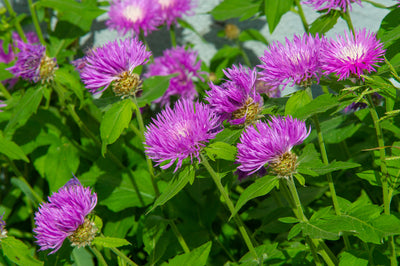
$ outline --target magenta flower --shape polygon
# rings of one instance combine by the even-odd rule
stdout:
[[[80,70],[81,78],[90,92],[94,94],[100,93],[107,89],[112,83],[112,87],[115,94],[119,96],[127,96],[136,94],[139,90],[141,86],[140,76],[132,71],[138,66],[146,64],[152,52],[147,51],[142,42],[136,38],[134,39],[116,40],[107,43],[101,47],[95,48],[89,51],[84,58],[84,65]]]
[[[8,64],[9,63],[15,59],[15,55],[13,49],[13,47],[10,43],[4,51],[3,44],[3,40],[0,40],[0,63],[4,63]],[[26,33],[27,43],[31,44],[38,43],[39,43],[38,37],[37,37],[36,33],[32,32],[28,32]],[[15,32],[13,32],[12,35],[12,39],[15,44],[18,40],[22,42],[22,40],[19,35]]]
[[[6,224],[3,218],[4,214],[4,212],[0,217],[0,242],[1,240],[1,239],[7,237],[7,230],[5,228]]]
[[[195,6],[192,0],[158,0],[158,3],[160,6],[159,12],[164,22],[169,26],[177,21],[178,18],[182,18],[183,15],[190,15],[194,12],[190,12]]]
[[[105,22],[108,27],[115,29],[122,34],[125,35],[126,33],[131,31],[136,34],[139,35],[142,30],[145,36],[151,32],[157,29],[158,26],[162,24],[162,19],[159,14],[159,9],[160,7],[157,2],[153,1],[145,0],[112,0],[108,14],[109,16],[109,20]]]
[[[231,69],[227,68],[224,72],[228,79],[220,86],[214,85],[211,81],[209,84],[211,90],[207,91],[207,95],[206,99],[210,104],[212,108],[220,117],[222,121],[226,119],[228,120],[230,124],[249,124],[257,119],[263,105],[263,99],[256,90],[257,72],[255,69],[252,70],[241,65],[240,64],[238,69],[234,64]]]
[[[203,79],[200,74],[201,61],[197,59],[197,52],[190,49],[187,50],[183,47],[177,47],[165,50],[162,56],[155,58],[153,63],[149,65],[147,73],[144,75],[147,77],[160,75],[163,76],[173,74],[178,74],[178,76],[171,78],[169,86],[164,95],[154,102],[159,103],[162,105],[169,105],[171,96],[175,95],[181,98],[193,100],[198,95],[193,80],[195,78]]]
[[[88,245],[94,239],[97,229],[92,221],[86,217],[90,214],[97,204],[97,195],[91,191],[90,187],[83,187],[77,178],[75,177],[69,181],[55,193],[48,197],[48,202],[40,204],[38,211],[35,214],[35,223],[36,227],[32,230],[36,233],[37,243],[40,247],[40,250],[53,249],[49,254],[55,253],[62,245],[64,240],[67,238],[71,241],[71,245],[81,247]]]
[[[160,113],[156,117],[147,128],[145,135],[145,154],[159,165],[164,162],[167,163],[161,166],[162,170],[168,168],[177,161],[175,172],[182,166],[183,159],[190,157],[193,162],[193,157],[197,157],[200,162],[200,152],[209,140],[214,138],[219,131],[220,123],[218,119],[209,106],[198,102],[194,103],[190,100],[186,99],[177,100],[173,110],[168,106]]]
[[[321,52],[321,57],[322,67],[326,74],[330,74],[333,73],[339,76],[339,80],[346,79],[352,76],[360,77],[362,75],[377,70],[373,67],[378,67],[377,63],[384,61],[383,56],[385,52],[383,48],[383,43],[376,39],[376,35],[364,29],[357,32],[355,36],[352,33],[348,34],[345,30],[345,37],[336,35],[337,41],[331,39],[324,47]]]
[[[315,10],[321,10],[328,9],[328,13],[331,9],[342,9],[345,13],[347,8],[349,8],[351,12],[351,3],[357,2],[361,7],[361,0],[307,0],[302,3],[305,4],[312,5]]]
[[[295,172],[297,165],[297,156],[290,151],[294,146],[302,143],[307,138],[311,131],[307,128],[304,121],[300,121],[289,116],[283,117],[279,117],[271,116],[269,123],[259,122],[254,126],[250,125],[246,129],[242,134],[240,138],[240,142],[237,146],[238,150],[237,161],[240,165],[237,170],[248,173],[248,175],[252,174],[260,170],[268,163],[271,169],[280,176],[287,176]]]
[[[42,45],[38,44],[37,45],[25,43],[21,41],[16,41],[16,47],[20,50],[17,56],[17,60],[14,66],[6,69],[16,76],[28,80],[35,82],[35,83],[41,81],[46,82],[52,79],[54,75],[55,70],[58,68],[56,62],[56,58],[49,58],[46,54],[46,47]]]
[[[272,43],[264,52],[264,56],[259,57],[263,64],[257,66],[263,69],[260,73],[260,80],[265,81],[267,85],[277,88],[281,85],[283,85],[283,89],[289,84],[293,85],[296,84],[302,86],[309,86],[312,80],[316,80],[318,83],[321,73],[321,68],[319,59],[320,55],[320,49],[325,40],[317,35],[315,36],[304,34],[302,37],[294,35],[293,43],[286,38],[286,45],[284,45],[279,42]]]

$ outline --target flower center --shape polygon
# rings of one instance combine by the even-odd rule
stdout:
[[[135,5],[130,5],[126,7],[123,12],[123,16],[128,20],[134,23],[143,19],[144,15],[144,14],[143,10],[139,7]]]
[[[179,140],[179,139],[187,137],[189,134],[188,126],[188,122],[186,121],[180,121],[174,125],[173,130],[171,135],[175,140]]]
[[[161,5],[162,9],[168,8],[174,1],[175,0],[158,0],[158,3]]]
[[[44,55],[41,59],[39,69],[40,73],[40,79],[43,81],[48,81],[52,79],[54,75],[55,70],[58,68],[55,61],[54,62],[53,58],[49,58],[48,56]]]
[[[345,60],[356,60],[364,56],[366,52],[366,47],[360,44],[354,44],[352,45],[346,46],[341,49],[339,55],[338,53],[338,58]]]
[[[91,244],[91,241],[94,239],[97,232],[97,228],[94,223],[90,220],[85,218],[84,223],[77,228],[73,234],[68,237],[68,238],[71,242],[71,246],[83,247]]]
[[[292,153],[293,152],[287,152],[282,155],[280,155],[273,159],[269,164],[274,173],[281,177],[287,177],[295,173],[296,172],[297,164],[297,158],[296,154]]]
[[[142,82],[139,75],[135,73],[129,73],[127,70],[119,75],[117,80],[114,81],[112,85],[114,93],[118,96],[126,97],[131,95],[135,95],[139,92],[141,88]]]
[[[258,118],[258,114],[260,113],[261,109],[259,106],[259,104],[254,102],[253,98],[249,97],[241,108],[237,110],[232,113],[232,118],[235,119],[245,118],[245,125],[250,124],[255,120]]]
[[[225,30],[224,28],[226,38],[228,38],[230,40],[234,40],[238,38],[240,33],[240,30],[236,25],[229,23],[227,25],[226,23]]]

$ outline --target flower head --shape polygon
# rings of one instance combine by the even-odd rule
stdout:
[[[3,238],[7,237],[7,230],[5,228],[6,223],[5,222],[3,219],[4,213],[0,216],[0,241]]]
[[[325,45],[321,54],[322,67],[326,74],[334,73],[338,75],[340,80],[348,78],[351,76],[359,77],[365,73],[368,72],[376,71],[374,67],[378,66],[377,63],[382,62],[385,51],[381,42],[377,40],[375,34],[364,29],[359,31],[354,36],[352,33],[348,34],[345,30],[345,36],[337,36],[337,41],[332,40]]]
[[[287,176],[295,172],[297,165],[297,156],[290,151],[294,146],[302,143],[307,138],[310,133],[306,126],[304,121],[300,121],[290,116],[282,117],[271,116],[269,123],[259,122],[254,126],[248,126],[240,138],[240,142],[237,146],[238,150],[237,158],[237,162],[241,164],[237,170],[252,174],[258,171],[268,163],[271,169],[280,176]]]
[[[124,35],[128,32],[131,31],[136,34],[139,35],[142,30],[145,36],[149,33],[157,29],[157,28],[162,22],[161,18],[159,15],[159,10],[160,6],[153,1],[145,0],[112,0],[108,14],[109,16],[109,20],[105,22],[108,27],[115,29],[119,32]]]
[[[16,76],[35,82],[41,81],[46,82],[52,79],[54,75],[55,70],[58,68],[56,62],[56,58],[49,58],[46,54],[46,47],[42,45],[38,44],[37,45],[33,44],[25,43],[21,41],[16,41],[16,47],[20,50],[17,56],[17,60],[14,66],[6,69]]]
[[[104,91],[112,84],[113,91],[118,96],[127,96],[136,94],[140,90],[141,82],[139,75],[132,72],[138,65],[144,65],[148,60],[151,54],[139,40],[135,38],[135,39],[116,40],[107,43],[101,47],[98,47],[89,51],[84,58],[84,65],[80,70],[81,77],[87,88],[92,93],[96,94]]]
[[[0,40],[0,63],[4,63],[8,64],[9,63],[15,59],[15,55],[13,49],[13,45],[9,44],[6,49],[6,51],[3,47],[3,40]],[[38,37],[37,37],[36,33],[32,32],[28,32],[26,33],[27,43],[31,44],[38,43],[39,43]],[[14,45],[18,41],[22,42],[22,40],[19,35],[15,32],[12,32],[12,38]]]
[[[361,0],[307,0],[302,3],[307,4],[312,5],[315,10],[321,10],[328,9],[328,13],[331,9],[342,9],[345,13],[347,8],[351,9],[351,3],[357,2],[361,7]]]
[[[89,187],[83,187],[77,178],[74,177],[55,193],[48,197],[48,202],[40,204],[38,211],[35,214],[35,222],[36,228],[32,231],[36,232],[37,244],[41,247],[40,250],[53,249],[49,254],[55,253],[62,245],[64,240],[67,238],[71,241],[71,245],[81,247],[88,245],[94,239],[97,229],[92,221],[86,217],[93,210],[97,203],[97,195],[91,191]]]
[[[236,67],[234,64],[231,69],[227,68],[224,72],[228,79],[220,86],[215,85],[211,82],[209,83],[211,90],[207,91],[207,96],[206,100],[208,101],[215,112],[220,116],[222,120],[228,119],[231,124],[250,124],[258,118],[258,115],[262,109],[263,99],[256,90],[257,71],[242,66]]]
[[[154,58],[154,63],[149,65],[147,73],[144,75],[147,77],[159,75],[162,76],[173,74],[179,74],[175,77],[171,78],[169,86],[164,95],[155,101],[156,102],[162,105],[168,105],[170,102],[170,96],[176,95],[181,98],[193,100],[198,95],[192,78],[196,77],[203,80],[200,74],[201,61],[197,59],[197,52],[190,49],[187,50],[183,47],[178,47],[165,50],[162,56]]]
[[[145,134],[145,151],[148,157],[155,161],[159,165],[164,162],[169,162],[161,167],[163,169],[169,168],[177,160],[175,171],[182,166],[182,161],[189,157],[193,160],[193,157],[197,157],[199,161],[200,152],[207,142],[215,137],[218,132],[220,124],[219,120],[208,106],[198,102],[194,103],[193,101],[186,99],[182,99],[177,101],[173,109],[168,106],[160,113],[156,117],[150,125],[148,125]]]
[[[176,23],[177,19],[182,17],[184,15],[191,15],[192,13],[191,11],[195,6],[192,0],[157,0],[158,3],[160,7],[159,10],[161,17],[163,20],[169,26],[174,23]]]
[[[264,81],[269,85],[276,88],[283,84],[283,90],[288,84],[306,86],[315,78],[318,83],[321,74],[320,63],[319,59],[320,55],[320,49],[325,39],[321,38],[317,35],[315,36],[304,34],[302,37],[294,35],[293,43],[286,38],[286,45],[284,45],[278,41],[271,44],[264,52],[264,56],[259,57],[263,64],[257,66],[263,69],[260,73],[260,80]]]

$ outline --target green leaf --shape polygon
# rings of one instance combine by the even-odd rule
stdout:
[[[368,252],[359,250],[349,250],[351,251],[346,251],[341,253],[339,259],[339,266],[346,266],[350,265],[359,266],[366,266],[369,264],[368,261],[369,255],[368,257]]]
[[[213,19],[223,21],[232,18],[238,18],[247,19],[253,16],[258,12],[260,8],[261,2],[260,0],[247,1],[237,0],[224,0],[209,13],[215,18]]]
[[[31,255],[31,252],[29,248],[21,241],[17,239],[12,236],[8,236],[8,237],[1,239],[1,245],[3,252],[4,255],[10,260],[18,265],[41,265],[45,264],[43,262],[36,259]]]
[[[7,156],[9,159],[14,160],[24,160],[25,162],[29,162],[29,160],[26,156],[22,149],[16,144],[12,141],[7,139],[3,136],[2,132],[0,130],[0,148],[1,146],[0,153],[1,153]]]
[[[92,244],[99,245],[108,248],[119,247],[127,245],[131,245],[132,244],[125,239],[124,239],[112,237],[95,237],[93,241],[92,240]]]
[[[294,237],[298,235],[302,230],[302,225],[303,224],[299,223],[295,225],[291,228],[291,229],[288,234],[288,240],[290,240]]]
[[[186,185],[193,177],[195,175],[195,171],[193,165],[189,165],[179,172],[179,174],[174,176],[170,181],[159,197],[158,197],[153,206],[147,213],[151,212],[153,210],[158,206],[164,205],[165,203],[181,191]]]
[[[236,157],[237,149],[236,147],[224,142],[216,142],[207,146],[205,149],[209,158],[213,160],[216,158],[218,159],[222,159],[230,161],[235,161]]]
[[[160,239],[164,233],[168,223],[163,217],[155,215],[148,215],[144,221],[143,232],[143,238],[144,250],[150,255],[150,259],[154,264],[158,257],[156,253],[160,251],[157,250],[158,243],[160,242]],[[163,250],[160,250],[162,254]]]
[[[100,134],[102,141],[102,155],[106,154],[106,148],[108,144],[112,144],[118,139],[125,128],[127,128],[132,118],[132,114],[133,110],[132,107],[132,103],[130,99],[126,99],[116,103],[105,113],[100,125]]]
[[[351,162],[333,161],[328,165],[324,165],[317,168],[310,169],[321,175],[323,175],[327,173],[335,171],[340,170],[355,168],[361,166],[360,164]]]
[[[74,92],[74,93],[78,98],[81,101],[85,100],[84,99],[83,93],[85,89],[82,85],[82,82],[80,82],[79,76],[74,76],[71,72],[64,68],[60,68],[55,72],[54,79],[57,82],[63,85],[68,89]]]
[[[283,223],[289,223],[289,224],[293,223],[297,223],[300,221],[296,218],[292,217],[282,217],[277,219],[279,220],[279,221]]]
[[[43,96],[43,87],[36,88],[34,87],[27,90],[23,96],[15,106],[13,110],[13,113],[9,122],[5,128],[4,131],[6,137],[11,136],[17,128],[25,124],[29,117],[36,112],[39,106]]]
[[[252,29],[248,29],[241,31],[239,37],[239,41],[243,42],[247,41],[252,40],[258,41],[267,45],[269,44],[265,37],[258,31],[260,30]]]
[[[185,265],[198,266],[202,266],[207,264],[207,260],[211,249],[212,243],[211,241],[210,241],[197,248],[192,250],[190,253],[186,253],[181,255],[178,255],[168,261],[168,263],[164,263],[161,265],[170,266],[180,266]]]
[[[288,99],[288,100],[285,107],[285,115],[292,115],[296,113],[299,110],[306,105],[311,102],[311,100],[308,94],[305,90],[300,90],[296,92]]]
[[[94,221],[95,225],[99,232],[101,232],[102,231],[103,223],[102,219],[99,216],[95,215],[94,217]]]
[[[276,27],[278,25],[281,18],[285,13],[289,11],[293,4],[293,0],[282,0],[278,1],[274,0],[265,0],[264,2],[265,6],[264,11],[266,15],[269,29],[270,33],[272,34]]]
[[[360,173],[355,174],[362,179],[367,180],[370,184],[374,186],[378,186],[381,187],[380,174],[378,171],[371,170],[367,170]]]
[[[168,88],[170,83],[170,79],[177,76],[179,74],[171,74],[173,75],[161,76],[153,76],[145,79],[142,86],[143,92],[142,96],[137,98],[137,102],[139,107],[143,107],[148,104],[150,104],[155,100],[161,97],[165,92]]]
[[[314,34],[318,33],[321,35],[333,28],[341,14],[341,12],[336,10],[331,10],[331,11],[319,17],[313,22],[312,23],[310,29],[310,33]]]
[[[34,193],[29,185],[25,180],[13,177],[12,179],[11,177],[11,183],[15,186],[19,188],[35,205],[36,206],[38,206],[40,202],[40,199],[38,199],[32,194]]]
[[[247,203],[250,200],[254,198],[268,194],[279,182],[279,179],[276,177],[268,175],[256,180],[255,183],[254,183],[245,189],[240,196],[236,204],[234,211],[231,216],[230,218],[232,218],[239,211],[241,207]]]
[[[297,173],[293,175],[295,176],[295,177],[300,184],[300,185],[304,186],[305,184],[305,179],[301,174]]]
[[[339,103],[336,98],[336,97],[331,94],[324,94],[319,96],[304,106],[296,110],[294,114],[294,116],[300,119],[304,120],[312,115],[324,112],[334,107],[339,105]]]

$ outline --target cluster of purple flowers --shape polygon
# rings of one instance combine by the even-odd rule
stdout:
[[[106,23],[109,27],[115,29],[122,34],[132,32],[139,35],[142,31],[145,36],[155,30],[164,23],[169,27],[177,22],[177,20],[184,15],[192,15],[191,11],[195,5],[192,0],[112,0],[109,12],[108,11],[109,19]]]
[[[324,37],[305,35],[303,37],[295,36],[293,42],[286,40],[286,45],[276,42],[272,43],[260,58],[263,64],[258,66],[264,70],[260,72],[260,79],[264,81],[269,85],[273,87],[286,86],[291,83],[303,86],[308,86],[313,82],[318,83],[321,75],[336,74],[340,80],[352,77],[361,78],[361,75],[375,71],[378,63],[383,61],[383,56],[385,51],[381,42],[377,40],[375,34],[362,29],[354,34],[345,32],[344,37],[340,36],[336,36],[337,40],[328,40]]]
[[[97,195],[91,191],[89,187],[84,188],[75,176],[55,193],[48,197],[48,202],[41,204],[38,210],[35,214],[35,223],[36,227],[33,231],[36,233],[37,243],[40,247],[40,250],[52,249],[51,254],[60,249],[66,237],[71,241],[71,245],[81,247],[88,245],[94,239],[97,229],[92,221],[86,217],[93,211],[97,203]]]

